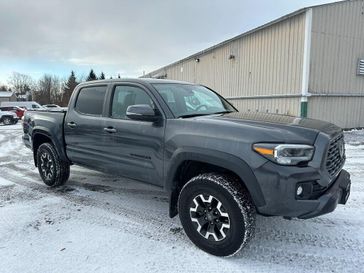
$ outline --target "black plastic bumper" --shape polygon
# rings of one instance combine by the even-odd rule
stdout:
[[[335,210],[337,204],[346,204],[350,194],[351,182],[350,178],[350,174],[343,169],[339,175],[330,187],[318,200],[318,205],[316,209],[304,215],[298,216],[298,218],[305,219],[311,218],[331,212]]]
[[[257,207],[258,213],[268,216],[281,216],[299,218],[305,219],[314,217],[331,212],[336,208],[337,204],[345,204],[350,192],[350,176],[348,172],[344,170],[341,171],[334,181],[327,181],[321,174],[319,170],[311,167],[301,168],[295,167],[279,166],[272,163],[268,163],[258,170],[255,174],[260,184],[266,202],[265,206]],[[327,186],[329,187],[314,199],[303,200],[296,198],[296,187],[298,183],[307,182],[319,180],[322,186]],[[322,183],[320,179],[324,180]]]

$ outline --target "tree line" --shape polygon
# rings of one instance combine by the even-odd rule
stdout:
[[[14,91],[19,99],[26,100],[34,100],[41,104],[57,104],[61,106],[67,106],[73,91],[78,84],[83,81],[88,81],[101,80],[105,79],[105,75],[102,71],[98,77],[92,68],[85,79],[81,77],[77,79],[74,71],[71,72],[67,79],[62,79],[56,75],[44,74],[40,79],[36,81],[28,75],[15,72],[14,71],[8,80],[9,86],[4,85],[0,85],[0,91]],[[118,74],[117,78],[120,78],[120,74]]]

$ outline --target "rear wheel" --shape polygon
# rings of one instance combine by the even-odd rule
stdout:
[[[3,120],[4,125],[8,125],[12,124],[12,119],[9,117],[4,117]]]
[[[178,204],[180,219],[186,233],[193,243],[201,249],[211,254],[218,256],[230,256],[235,254],[247,244],[254,235],[256,210],[247,191],[235,177],[225,175],[212,173],[208,174],[202,174],[193,178],[185,185],[181,191]]]
[[[57,152],[54,147],[51,143],[44,143],[39,146],[37,153],[37,162],[38,170],[43,181],[47,185],[52,187],[56,187],[62,185],[66,183],[69,177],[70,173],[70,164],[67,162],[61,160]]]

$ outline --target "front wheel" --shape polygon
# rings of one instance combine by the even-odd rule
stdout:
[[[51,143],[44,143],[39,146],[37,153],[37,162],[38,170],[43,181],[47,185],[51,187],[56,187],[65,184],[69,177],[70,173],[70,164],[67,162],[61,160],[57,152],[54,147]]]
[[[235,177],[221,174],[210,173],[199,175],[191,179],[182,189],[180,193],[178,205],[180,220],[187,235],[193,243],[201,249],[211,254],[218,256],[232,256],[241,250],[249,241],[254,235],[256,210],[247,191]]]

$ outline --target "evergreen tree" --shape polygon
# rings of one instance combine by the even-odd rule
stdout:
[[[71,74],[68,79],[63,88],[62,105],[63,106],[67,106],[70,98],[75,88],[78,84],[74,71],[71,71]]]
[[[99,78],[100,80],[104,80],[105,78],[105,76],[103,72],[101,72],[101,74]]]
[[[91,69],[89,74],[86,80],[86,81],[90,81],[97,80],[97,77],[93,70],[94,69]]]

